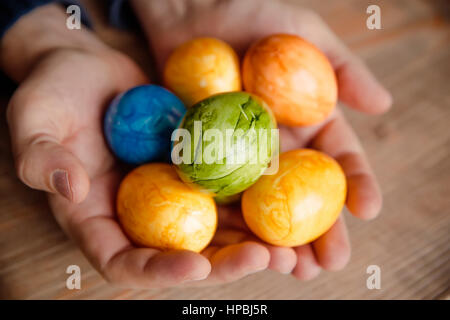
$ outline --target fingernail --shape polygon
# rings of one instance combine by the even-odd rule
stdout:
[[[283,270],[279,271],[279,273],[284,275],[288,275],[292,273],[292,269],[290,270]]]
[[[73,195],[72,197],[72,192],[69,181],[67,171],[58,169],[52,173],[52,183],[55,190],[61,195],[68,199],[68,200],[72,201]]]
[[[265,270],[269,267],[267,265],[263,266],[257,267],[252,270],[250,270],[245,274],[248,275],[254,274]]]
[[[185,283],[195,282],[199,281],[204,280],[209,276],[207,275],[202,275],[198,276],[194,276],[188,279],[182,282]]]
[[[204,275],[199,275],[192,278],[192,280],[197,281],[204,280],[208,278],[209,274],[202,274]]]
[[[194,275],[183,281],[182,280],[182,284],[188,284],[198,282],[204,280],[208,278],[209,274],[204,274],[200,275]]]

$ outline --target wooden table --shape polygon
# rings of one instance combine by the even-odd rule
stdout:
[[[302,1],[318,11],[344,41],[367,62],[377,76],[394,93],[394,108],[387,115],[372,117],[345,110],[361,138],[381,183],[385,201],[381,217],[371,222],[361,222],[347,214],[353,250],[351,262],[344,270],[336,273],[323,272],[317,279],[309,282],[298,282],[291,277],[266,271],[227,285],[199,289],[127,290],[116,288],[106,283],[89,264],[77,248],[61,231],[50,213],[44,194],[27,188],[15,177],[4,110],[8,99],[3,93],[0,117],[0,298],[35,299],[273,299],[345,299],[349,298],[364,299],[429,299],[450,297],[450,262],[450,48],[449,5],[444,1],[394,0],[389,1],[342,0],[338,1]],[[142,62],[148,61],[144,54],[145,45],[138,37],[106,28],[98,14],[94,14],[99,21],[98,32],[105,41],[119,48],[132,48],[133,57]],[[365,25],[367,6],[373,3],[380,4],[382,16],[382,30],[368,30]],[[67,265],[80,265],[82,273],[82,290],[68,290],[65,285]],[[368,290],[366,286],[368,265],[378,265],[381,269],[381,290]]]

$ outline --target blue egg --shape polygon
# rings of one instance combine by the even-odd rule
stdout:
[[[186,111],[185,107],[181,100],[165,88],[155,85],[141,85],[133,88],[117,96],[111,103],[106,113],[104,120],[104,131],[106,139],[110,147],[116,156],[125,162],[132,164],[140,164],[160,160],[167,161],[170,157],[170,153],[171,137],[173,130],[177,128]]]

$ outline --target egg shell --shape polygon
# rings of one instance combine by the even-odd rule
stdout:
[[[275,34],[262,39],[250,47],[245,56],[243,63],[243,82],[245,90],[263,98],[272,109],[279,123],[291,126],[303,126],[316,124],[327,118],[335,106],[337,99],[337,84],[335,74],[332,66],[325,55],[313,45],[300,37],[286,34]]]
[[[231,92],[218,94],[204,100],[189,108],[179,128],[189,131],[191,138],[188,152],[191,152],[190,161],[177,164],[177,171],[183,181],[187,182],[192,186],[217,196],[217,200],[222,203],[234,200],[233,196],[243,191],[256,181],[267,168],[274,154],[278,152],[278,144],[270,145],[272,136],[272,129],[276,129],[276,120],[267,105],[259,98],[246,92]],[[212,147],[222,150],[221,157],[217,156],[207,163],[205,155]],[[223,138],[221,143],[214,138],[206,140],[206,133],[210,130],[217,130]],[[195,137],[195,122],[201,124],[203,136],[201,140]],[[267,140],[259,139],[260,130],[266,130]],[[230,139],[231,143],[227,147],[226,138],[228,130],[231,134]],[[238,146],[245,140],[245,149]],[[262,140],[266,143],[267,148],[260,149],[264,146]]]
[[[104,122],[104,133],[108,144],[115,155],[124,162],[132,164],[141,164],[157,160],[169,161],[170,157],[171,135],[174,129],[176,129],[185,113],[186,109],[181,100],[172,93],[166,89],[156,85],[141,85],[133,88],[117,96],[110,105],[105,115]]]
[[[218,39],[212,38],[196,38],[183,44],[174,50],[166,62],[164,72],[164,83],[170,89],[189,107],[197,102],[217,93],[241,90],[241,81],[238,57],[232,48],[226,43]]]
[[[139,246],[156,248],[164,250],[188,250],[199,252],[207,246],[215,233],[217,222],[217,212],[215,202],[210,196],[189,187],[180,180],[172,165],[161,163],[153,163],[140,166],[129,173],[121,183],[117,197],[117,214],[124,231],[133,242]]]
[[[290,247],[302,245],[311,242],[327,231],[337,219],[344,205],[346,197],[346,179],[343,171],[335,160],[321,152],[309,149],[300,149],[286,152],[280,155],[278,172],[273,175],[262,176],[255,184],[245,191],[242,197],[242,210],[245,221],[249,228],[261,239],[273,245]]]

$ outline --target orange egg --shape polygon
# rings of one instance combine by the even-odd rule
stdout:
[[[282,153],[279,160],[279,169],[276,174],[262,176],[255,184],[245,191],[242,197],[242,212],[247,225],[259,238],[271,244],[279,246],[298,246],[313,241],[328,230],[337,219],[343,207],[346,197],[346,181],[344,173],[336,161],[323,153],[309,149],[302,149]]]
[[[232,48],[226,43],[220,40],[213,38],[196,38],[182,45],[175,49],[166,62],[164,73],[164,79],[165,85],[173,91],[187,106],[191,106],[197,102],[214,94],[231,91],[237,91],[241,90],[241,83],[238,57]]]
[[[256,94],[263,98],[272,109],[279,123],[292,126],[302,126],[315,124],[324,120],[332,112],[337,100],[337,84],[333,68],[324,54],[312,44],[297,36],[285,34],[277,34],[265,38],[255,43],[246,53],[243,64],[243,82],[246,91]]]
[[[172,166],[168,164],[154,163],[140,166],[129,173],[122,182],[119,189],[117,199],[117,211],[119,220],[125,232],[132,241],[140,246],[158,248],[164,250],[174,249],[179,250],[188,250],[199,252],[206,247],[214,235],[217,223],[217,213],[214,201],[210,196],[190,188],[181,181]]]

